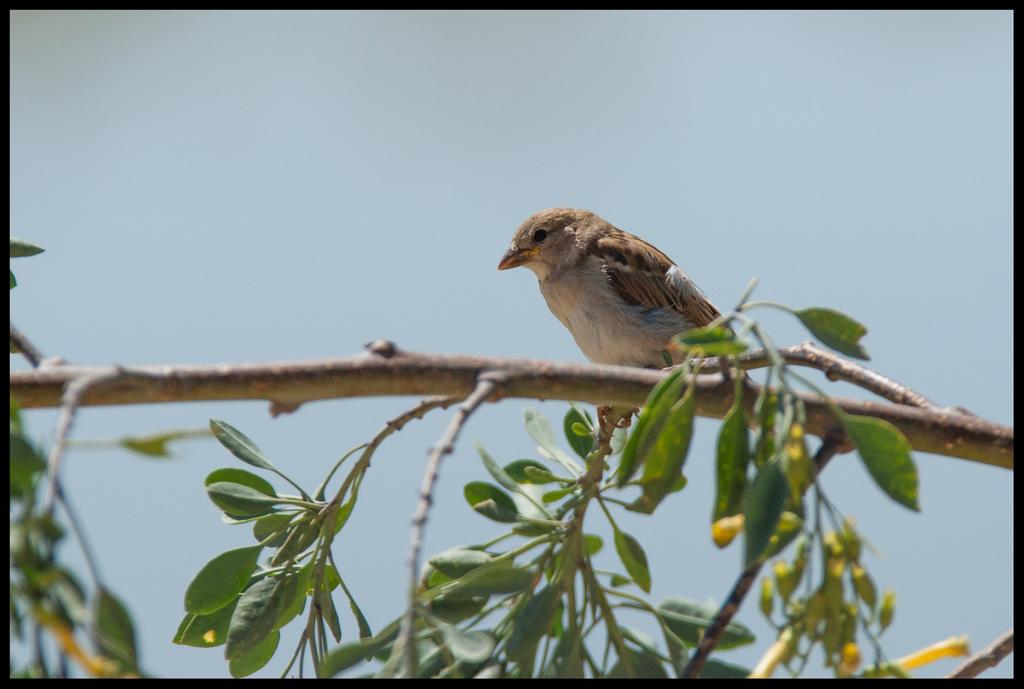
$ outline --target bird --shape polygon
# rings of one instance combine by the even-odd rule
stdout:
[[[694,282],[664,253],[646,241],[615,226],[588,209],[552,208],[534,213],[519,226],[498,265],[500,271],[522,266],[532,270],[538,278],[541,293],[551,311],[568,329],[585,356],[594,363],[653,368],[681,362],[683,355],[680,349],[668,346],[674,336],[685,330],[709,325],[721,314]]]

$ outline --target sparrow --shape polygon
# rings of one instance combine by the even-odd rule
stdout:
[[[511,244],[498,265],[500,271],[524,265],[536,274],[542,294],[552,312],[570,332],[585,356],[595,363],[662,369],[670,360],[674,365],[682,360],[680,349],[667,346],[673,337],[684,330],[707,325],[721,315],[700,289],[667,255],[641,238],[617,228],[591,211],[581,209],[553,208],[534,213],[515,231]]]

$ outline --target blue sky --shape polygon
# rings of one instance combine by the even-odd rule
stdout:
[[[941,402],[1012,425],[1012,30],[1010,12],[14,12],[11,16],[11,232],[47,248],[43,256],[18,261],[11,317],[43,350],[81,364],[247,362],[348,355],[381,336],[410,349],[583,361],[569,334],[547,310],[529,271],[496,272],[496,264],[520,221],[549,206],[585,207],[662,248],[721,306],[734,303],[752,276],[761,278],[756,296],[798,306],[831,306],[864,321],[873,367]],[[883,640],[893,658],[963,632],[979,650],[1013,623],[1013,487],[1007,471],[918,452],[922,514],[902,510],[878,492],[852,454],[832,462],[823,478],[826,491],[882,554],[867,561],[877,583],[898,591],[897,621]],[[136,613],[144,667],[161,676],[228,675],[221,653],[170,645],[188,580],[215,553],[247,543],[243,528],[223,526],[201,487],[207,472],[235,461],[212,441],[181,445],[174,461],[154,462],[117,452],[75,451],[66,458],[66,486],[85,521],[105,577]],[[272,420],[261,403],[181,404],[83,410],[75,430],[80,439],[203,426],[213,416],[243,429],[288,473],[314,486],[335,459],[416,400],[380,398],[316,403]],[[337,551],[346,581],[376,628],[401,612],[407,531],[427,451],[442,431],[447,415],[436,412],[382,446]],[[708,535],[717,421],[700,419],[687,466],[689,485],[648,518],[627,514],[622,525],[645,545],[653,571],[653,601],[672,594],[721,600],[739,568],[739,549],[715,550]],[[425,551],[489,539],[496,530],[465,505],[460,486],[487,477],[471,443],[477,438],[501,461],[536,455],[520,421],[526,405],[560,421],[565,403],[510,400],[480,410],[444,467]],[[752,665],[772,636],[751,604],[739,616],[759,634],[759,643],[722,657]],[[796,343],[807,337],[790,318],[763,313],[776,343]],[[56,415],[36,410],[27,415],[34,436],[49,438]],[[949,660],[920,674],[942,675],[956,664]],[[1012,675],[1012,658],[990,675]],[[845,385],[831,385],[836,394],[861,395]]]

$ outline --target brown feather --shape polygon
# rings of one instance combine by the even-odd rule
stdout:
[[[703,294],[680,270],[682,284],[672,284],[667,274],[676,265],[662,252],[642,239],[611,226],[595,233],[598,237],[594,245],[594,253],[604,261],[604,268],[612,286],[624,301],[647,308],[672,308],[696,327],[705,326],[720,315],[718,311]]]

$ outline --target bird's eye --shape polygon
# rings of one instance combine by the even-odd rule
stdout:
[[[544,229],[537,229],[533,234],[532,238],[535,243],[540,243],[544,241],[548,236],[548,232]]]

